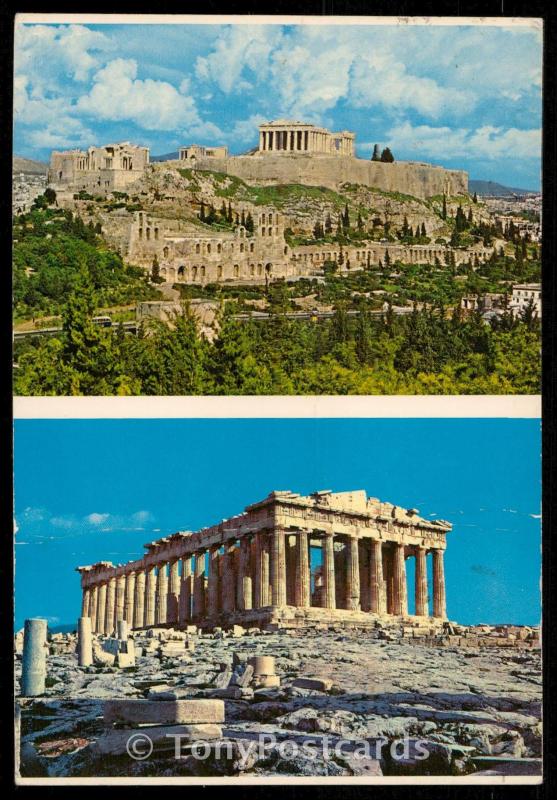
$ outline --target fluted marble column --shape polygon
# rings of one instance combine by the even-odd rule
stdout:
[[[234,542],[229,542],[224,545],[223,566],[222,589],[222,609],[224,613],[230,613],[235,610],[236,588],[235,561],[235,552],[236,548]]]
[[[205,558],[206,550],[195,552],[195,563],[193,585],[193,617],[198,620],[203,618],[205,611]]]
[[[89,617],[90,593],[89,588],[83,588],[82,591],[82,596],[81,617]]]
[[[169,571],[169,581],[167,603],[167,623],[177,623],[179,620],[179,605],[180,587],[179,564],[179,559],[175,559],[170,562]]]
[[[106,600],[106,605],[104,629],[105,635],[110,636],[113,634],[115,627],[114,619],[116,591],[116,577],[111,577],[108,581]]]
[[[269,546],[268,533],[261,531],[256,534],[256,561],[255,584],[255,591],[256,607],[259,608],[270,605],[269,590]]]
[[[125,575],[125,587],[124,610],[123,618],[128,622],[130,627],[133,628],[134,616],[135,586],[136,578],[136,574],[133,570]]]
[[[240,555],[237,582],[237,607],[241,610],[251,610],[252,606],[252,585],[251,562],[251,544],[249,536],[243,536],[240,541]]]
[[[322,540],[322,578],[323,582],[322,593],[322,603],[323,607],[331,609],[336,608],[335,587],[334,541],[333,533],[327,533]]]
[[[386,600],[384,592],[383,562],[382,543],[380,540],[371,540],[370,561],[370,609],[372,613],[383,614],[386,612]]]
[[[182,558],[182,565],[180,585],[179,616],[179,621],[181,625],[185,625],[191,617],[192,578],[192,563],[191,556],[189,555]]]
[[[444,564],[444,551],[439,549],[433,549],[433,616],[439,618],[446,618],[446,596],[445,587]]]
[[[209,548],[208,563],[208,581],[207,604],[207,613],[209,617],[215,617],[219,612],[219,546],[215,545]]]
[[[272,597],[271,598],[272,605],[280,607],[286,605],[286,567],[285,544],[285,535],[283,530],[279,528],[275,528],[271,531],[270,538],[270,566],[271,588]]]
[[[106,607],[107,583],[101,583],[98,588],[97,603],[97,610],[95,630],[98,633],[104,633],[106,612]]]
[[[125,588],[125,575],[117,576],[116,583],[115,608],[114,623],[114,630],[117,630],[117,622],[124,619]]]
[[[155,604],[156,582],[155,567],[149,567],[146,572],[145,588],[144,619],[144,626],[147,627],[155,625]]]
[[[360,578],[359,561],[358,538],[355,536],[350,536],[347,547],[346,558],[346,608],[353,611],[360,611]]]
[[[397,543],[394,546],[393,563],[393,614],[403,616],[408,614],[407,605],[406,572],[404,554],[404,545]]]
[[[296,570],[295,593],[295,606],[302,608],[308,608],[311,604],[310,562],[309,557],[308,536],[306,531],[298,531],[296,538]]]
[[[415,615],[427,617],[429,615],[428,604],[427,571],[426,550],[423,546],[416,549],[415,562]]]
[[[294,606],[296,602],[296,572],[297,550],[297,537],[290,534],[286,534],[285,539],[285,553],[286,575],[286,604]]]
[[[167,620],[168,583],[167,564],[163,563],[159,564],[158,571],[156,589],[156,604],[155,621],[157,625],[164,625]]]
[[[144,570],[139,570],[136,574],[135,583],[133,621],[132,629],[139,629],[144,627],[145,621],[145,590],[146,578]]]
[[[98,585],[93,585],[90,589],[90,594],[89,615],[91,619],[92,623],[92,631],[96,632],[97,605],[98,589]]]

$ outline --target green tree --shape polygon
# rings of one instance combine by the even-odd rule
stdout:
[[[381,161],[387,163],[391,163],[395,160],[393,155],[391,151],[387,146],[386,148],[384,148],[381,154]]]
[[[372,157],[371,155],[371,160],[376,162],[381,160],[380,152],[380,148],[378,144],[375,144],[373,150]]]

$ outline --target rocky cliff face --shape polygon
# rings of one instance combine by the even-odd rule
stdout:
[[[213,159],[198,160],[197,166],[206,169],[215,169],[240,178],[249,183],[263,185],[287,183],[294,183],[338,189],[343,183],[354,183],[391,192],[398,192],[423,199],[444,193],[450,195],[466,194],[468,190],[468,174],[463,171],[450,170],[426,164],[406,162],[383,163],[348,157],[284,155],[259,155],[234,157],[218,160],[218,166]]]

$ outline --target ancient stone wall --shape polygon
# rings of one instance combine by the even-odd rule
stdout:
[[[346,156],[309,155],[290,153],[275,154],[266,152],[249,156],[232,156],[226,159],[219,159],[219,170],[242,179],[249,184],[265,185],[280,184],[300,184],[326,187],[337,191],[345,183],[359,184],[390,192],[397,192],[423,199],[444,193],[451,196],[468,193],[468,176],[466,172],[420,163],[408,162],[383,163]],[[196,168],[209,170],[214,169],[214,159],[197,159]]]

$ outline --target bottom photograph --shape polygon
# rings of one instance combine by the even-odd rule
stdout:
[[[418,782],[536,783],[541,781],[541,421],[534,419],[186,419],[15,420],[15,708],[16,778],[19,783],[157,783]]]

